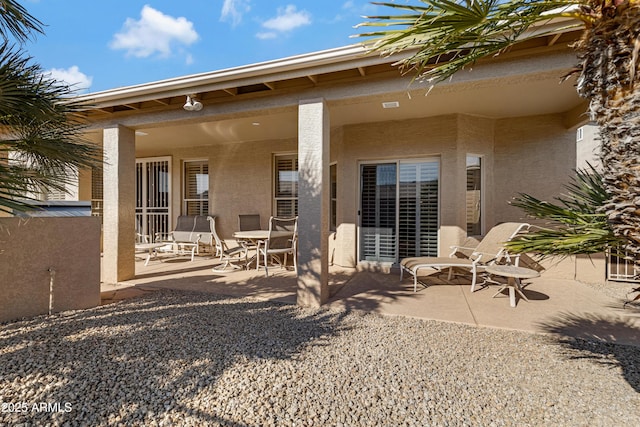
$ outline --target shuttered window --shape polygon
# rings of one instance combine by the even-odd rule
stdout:
[[[288,155],[286,156],[276,156],[274,160],[274,170],[275,174],[274,181],[275,185],[274,192],[274,215],[281,218],[285,218],[297,216],[298,210],[298,160],[297,155]]]
[[[360,249],[360,261],[395,262],[402,258],[416,256],[437,256],[438,206],[439,164],[438,160],[426,160],[424,161],[400,161],[392,163],[366,164],[361,166]]]
[[[399,175],[399,259],[417,256],[437,256],[437,251],[439,166],[437,162],[421,162],[419,163],[401,163]]]
[[[207,215],[209,212],[209,182],[208,161],[204,160],[196,161],[184,161],[184,178],[183,201],[183,215]]]

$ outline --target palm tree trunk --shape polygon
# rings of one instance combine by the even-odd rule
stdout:
[[[580,95],[591,100],[590,112],[600,128],[601,148],[601,157],[605,187],[610,197],[603,209],[615,235],[626,239],[625,250],[640,263],[640,51],[640,7],[632,2],[615,7],[611,6],[591,11],[603,15],[585,33],[584,37],[576,46],[580,51],[581,75],[577,86]]]

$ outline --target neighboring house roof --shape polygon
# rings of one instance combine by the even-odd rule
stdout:
[[[91,202],[87,201],[38,201],[30,200],[27,202],[35,208],[24,212],[17,212],[16,215],[20,217],[58,217],[91,216]]]

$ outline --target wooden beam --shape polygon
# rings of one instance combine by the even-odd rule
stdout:
[[[568,111],[563,114],[563,123],[566,129],[574,129],[587,123],[590,121],[589,110],[589,102],[585,100],[575,107]]]
[[[317,76],[313,75],[307,75],[307,78],[312,82],[315,84],[319,83],[318,82],[318,80]]]
[[[276,87],[275,83],[269,82],[264,82],[263,84],[269,88],[271,90],[275,90],[276,88]]]
[[[366,76],[366,71],[364,67],[357,67],[358,70],[361,76],[364,77]]]
[[[236,96],[238,91],[237,88],[229,88],[227,89],[223,89],[223,91],[233,96]]]
[[[547,46],[553,46],[557,41],[560,38],[561,34],[559,33],[551,36],[550,35],[547,44]]]

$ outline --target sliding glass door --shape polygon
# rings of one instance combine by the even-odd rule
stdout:
[[[437,159],[423,160],[401,161],[361,165],[361,190],[359,244],[359,257],[360,261],[397,262],[404,257],[421,256],[437,256],[438,208],[439,163]]]

